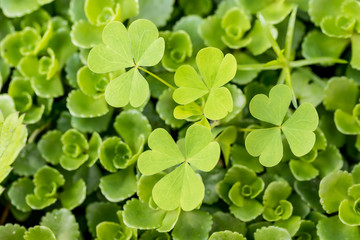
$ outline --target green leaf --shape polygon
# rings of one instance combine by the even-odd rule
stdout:
[[[186,154],[185,158],[169,134],[163,129],[156,129],[150,136],[148,142],[149,146],[152,150],[147,151],[140,155],[138,162],[138,166],[141,172],[146,175],[152,175],[175,165],[180,164],[175,170],[161,179],[153,188],[153,197],[156,204],[161,208],[167,210],[173,210],[180,206],[184,211],[190,211],[200,204],[204,196],[204,187],[200,176],[196,175],[191,166],[198,168],[203,171],[209,171],[215,167],[220,153],[220,149],[217,143],[212,141],[213,137],[210,131],[206,128],[200,125],[195,124],[188,129],[185,138]],[[173,194],[167,194],[170,190]]]
[[[360,238],[360,234],[359,229],[358,227],[350,226],[344,224],[339,220],[338,216],[332,216],[334,217],[325,218],[320,220],[317,226],[317,233],[321,240],[322,239],[326,240],[345,239],[355,239]]]
[[[290,88],[285,85],[275,85],[269,92],[269,97],[263,94],[259,94],[252,98],[249,105],[250,113],[256,118],[262,121],[268,122],[278,126],[282,124],[284,118],[290,104],[292,95]]]
[[[99,186],[103,195],[111,202],[119,202],[132,196],[136,192],[137,188],[137,184],[135,175],[134,171],[132,167],[128,167],[127,169],[121,170],[119,172],[105,176],[100,179],[100,184]],[[119,183],[114,185],[114,182]]]
[[[357,54],[357,53],[360,48],[360,35],[358,34],[354,34],[351,38],[351,48],[352,52],[351,59],[350,63],[353,68],[359,70],[360,70],[360,59]]]
[[[185,65],[178,68],[175,74],[175,84],[180,87],[174,91],[173,97],[175,101],[180,104],[188,104],[209,93],[204,108],[204,113],[206,117],[212,120],[217,120],[225,117],[227,113],[232,111],[233,105],[231,94],[228,89],[221,87],[231,80],[235,76],[236,70],[236,60],[233,55],[229,54],[225,55],[218,49],[209,47],[199,51],[196,57],[196,62],[202,77],[202,79],[191,66]]]
[[[335,38],[330,37],[317,30],[313,30],[306,35],[302,44],[302,53],[305,58],[308,59],[320,57],[328,57],[339,58],[342,53],[345,49],[349,42],[347,39],[343,39]]]
[[[344,77],[334,77],[329,80],[325,89],[324,105],[327,110],[333,110],[340,109],[346,112],[351,112],[358,99],[358,91],[357,84],[351,79]]]
[[[276,240],[291,240],[291,237],[288,231],[287,231],[283,228],[278,227],[274,226],[270,226],[268,227],[264,227],[260,229],[257,230],[254,235],[255,240],[278,239]]]
[[[120,207],[112,203],[98,202],[94,202],[88,205],[87,206],[86,211],[86,215],[87,225],[90,233],[95,237],[96,235],[96,226],[100,223],[105,221],[109,221],[117,223],[118,221],[117,211],[119,211]]]
[[[22,240],[24,239],[23,236],[26,230],[25,228],[17,224],[12,224],[8,223],[5,225],[0,226],[0,234],[2,238],[2,240]]]
[[[309,4],[309,14],[312,21],[318,26],[319,26],[323,18],[327,16],[335,16],[339,14],[341,10],[341,6],[343,2],[344,1],[334,0],[312,0]],[[326,8],[323,8],[324,4],[326,4]]]
[[[343,171],[338,171],[329,174],[321,180],[319,190],[320,202],[322,206],[327,213],[332,213],[337,212],[340,204],[342,200],[346,199],[348,195],[348,188],[353,184],[353,180],[351,174],[347,172]]]
[[[157,27],[161,27],[166,25],[166,23],[170,18],[173,11],[174,0],[152,0],[154,1],[139,0],[139,13],[132,19],[147,19],[154,23]]]
[[[194,173],[194,172],[188,164],[183,164],[178,167],[172,172],[164,177],[154,186],[153,191],[153,198],[156,204],[162,209],[170,211],[175,209],[180,206],[184,211],[190,211],[197,207],[200,204],[204,197],[204,193],[205,189],[200,177]]]
[[[310,163],[305,162],[296,160],[290,160],[289,166],[291,171],[296,179],[300,181],[305,181],[310,180],[316,177],[319,173],[319,171]]]
[[[323,178],[333,172],[341,169],[343,165],[343,158],[339,150],[333,145],[328,145],[326,149],[318,154],[318,156],[314,162],[313,161],[313,166],[317,168],[319,170],[319,174],[321,178]]]
[[[161,225],[166,213],[164,210],[158,210],[151,208],[148,204],[141,201],[137,199],[133,198],[134,199],[128,200],[124,206],[123,218],[127,226],[140,229],[152,229],[159,228]]]
[[[181,120],[178,119],[183,119],[178,116],[177,110],[178,111],[180,106],[176,107],[177,105],[173,99],[172,97],[172,93],[173,93],[171,89],[167,89],[169,90],[164,90],[162,94],[160,96],[158,101],[156,105],[156,110],[162,120],[164,120],[166,124],[171,126],[173,128],[178,128],[182,126],[187,121]]]
[[[124,140],[129,146],[135,155],[140,152],[138,151],[142,151],[142,148],[145,143],[145,141],[149,136],[151,132],[151,126],[147,118],[143,114],[138,111],[133,109],[134,110],[129,110],[123,111],[117,116],[114,123],[114,127],[116,131]]]
[[[152,151],[146,151],[139,156],[138,163],[138,167],[141,172],[146,175],[151,175],[157,173],[177,164],[178,164],[184,161],[184,157],[171,137],[164,129],[155,129],[150,135],[148,139],[148,144]]]
[[[83,66],[78,70],[77,75],[77,84],[78,84],[81,91],[88,96],[98,98],[102,96],[109,81],[110,81],[110,77],[109,74],[101,74],[93,73],[87,66]]]
[[[61,140],[62,133],[60,131],[56,130],[52,130],[43,135],[38,144],[38,149],[41,154],[41,155],[46,161],[55,165],[59,163],[62,155],[62,151]]]
[[[37,148],[36,144],[32,143],[28,143],[24,148],[19,154],[13,165],[13,170],[15,174],[22,176],[27,176],[34,175],[38,169],[45,165],[45,162]]]
[[[32,181],[28,178],[21,178],[12,183],[8,192],[8,195],[12,205],[16,207],[16,209],[17,209],[23,212],[27,212],[31,211],[31,207],[26,203],[26,195],[33,193],[34,189],[34,185]]]
[[[302,221],[300,216],[293,216],[286,220],[283,220],[277,221],[274,225],[278,227],[284,228],[285,229],[289,232],[292,237],[298,232]]]
[[[215,232],[210,236],[209,240],[246,240],[246,238],[242,235],[236,232],[227,231],[223,231],[221,232]]]
[[[82,20],[75,22],[71,30],[71,38],[73,43],[77,46],[83,48],[89,48],[93,47],[102,42],[101,35],[101,34],[103,30],[103,26],[95,26],[88,22],[83,20]]]
[[[192,55],[192,43],[189,35],[185,31],[179,30],[181,31],[176,31],[172,32],[168,31],[163,32],[162,35],[164,37],[166,46],[163,58],[162,59],[162,66],[169,71],[176,71],[176,69],[188,60]]]
[[[355,202],[351,200],[346,199],[342,201],[339,207],[339,219],[345,224],[351,226],[359,226],[360,224],[360,217],[358,213],[358,203],[357,201]]]
[[[176,225],[173,231],[172,230],[172,235],[174,240],[182,240],[194,238],[199,239],[208,239],[208,234],[211,228],[212,223],[211,216],[208,212],[204,212],[196,210],[189,212],[182,212]]]
[[[255,199],[244,199],[242,205],[242,206],[231,205],[229,208],[231,213],[237,218],[241,220],[241,221],[248,222],[253,220],[263,213],[264,208],[262,204],[260,203]]]
[[[19,17],[23,16],[32,12],[38,9],[42,4],[52,2],[52,0],[43,1],[33,0],[18,0],[9,2],[4,0],[0,0],[0,4],[5,15],[6,16],[10,18]]]
[[[247,231],[245,223],[234,217],[229,213],[225,213],[220,211],[216,211],[213,215],[212,214],[213,220],[212,232],[222,231],[227,230],[240,233],[240,234],[245,235],[246,231]]]
[[[73,90],[75,91],[70,92],[67,99],[67,107],[72,116],[78,117],[81,118],[88,118],[99,117],[104,115],[109,111],[108,108],[107,104],[104,97],[96,98],[91,97],[86,95],[82,92],[78,90]]]
[[[123,169],[127,167],[128,166],[133,155],[132,151],[126,143],[122,142],[120,138],[116,137],[112,137],[107,139],[101,144],[99,156],[100,160],[101,163],[106,170],[110,172],[116,172],[117,169]]]
[[[105,92],[105,98],[108,104],[114,107],[123,107],[129,103],[134,107],[138,107],[142,105],[146,100],[149,96],[149,86],[147,82],[137,69],[134,68],[112,80],[107,86]]]
[[[48,228],[52,231],[56,238],[56,240],[76,240],[80,236],[79,227],[79,226],[74,216],[69,210],[63,208],[61,209],[56,209],[51,212],[49,212],[44,216],[41,219],[40,225]]]
[[[24,235],[24,240],[37,240],[39,239],[44,240],[56,240],[56,238],[53,232],[48,227],[42,226],[36,226],[32,228],[29,228],[27,231]]]
[[[71,117],[71,126],[83,132],[90,132],[88,133],[95,132],[99,132],[97,133],[103,132],[107,129],[110,123],[113,113],[113,109],[109,107],[109,112],[106,114],[100,117],[94,118],[81,118]]]
[[[281,160],[283,156],[283,146],[281,138],[281,132],[279,128],[271,128],[267,129],[261,129],[252,131],[246,138],[245,143],[246,149],[250,155],[255,156],[260,156],[259,160],[262,165],[266,167],[272,167],[278,164]]]
[[[311,150],[314,145],[315,141],[315,136],[314,132],[318,125],[318,115],[316,110],[312,104],[307,103],[303,103],[294,113],[282,126],[282,130],[288,142],[291,149],[295,156],[302,156],[306,154]]]
[[[68,187],[60,194],[59,198],[62,204],[62,206],[70,210],[71,210],[82,204],[85,200],[86,196],[86,184],[84,180],[82,178],[75,182],[75,183]]]
[[[21,150],[25,145],[27,137],[27,129],[22,123],[24,116],[18,117],[18,113],[13,113],[8,116],[4,119],[2,114],[0,110],[0,183],[5,179],[11,170],[10,166],[15,160],[17,156]]]

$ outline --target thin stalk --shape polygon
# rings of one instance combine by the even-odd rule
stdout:
[[[278,64],[276,65],[267,66],[267,64],[239,64],[237,67],[238,70],[250,71],[255,70],[277,70],[283,68],[283,66]]]
[[[258,16],[258,17],[265,32],[267,38],[271,44],[272,47],[274,51],[280,60],[282,62],[285,64],[287,63],[287,59],[284,56],[277,42],[272,35],[269,27],[268,24],[264,18],[260,13]]]
[[[316,58],[299,60],[290,62],[289,66],[290,65],[293,68],[297,68],[306,66],[310,65],[319,64],[334,64],[336,63],[343,64],[347,63],[347,61],[342,59],[327,57],[319,57],[321,58]]]
[[[238,131],[246,132],[250,132],[256,130],[256,129],[242,128],[238,128]]]
[[[285,45],[285,55],[286,59],[290,61],[292,49],[292,45],[294,32],[295,24],[296,21],[297,7],[295,7],[292,12],[289,19],[288,26],[286,34]]]
[[[163,79],[159,77],[155,74],[151,72],[146,69],[139,66],[135,66],[139,69],[145,72],[161,82],[165,85],[173,90],[177,89],[176,88],[167,82]]]
[[[290,74],[291,70],[290,67],[285,67],[284,70],[285,80],[287,84],[290,88],[292,93],[292,102],[295,109],[299,108],[298,107],[298,106],[295,93],[292,85],[291,76],[291,72]]]
[[[0,225],[4,225],[8,216],[10,209],[10,204],[7,204],[5,207],[5,208],[0,219]]]
[[[50,122],[48,122],[48,123],[34,130],[28,139],[28,143],[30,143],[34,142],[34,141],[39,134],[50,126]]]

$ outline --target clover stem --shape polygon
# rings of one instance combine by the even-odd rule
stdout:
[[[163,79],[159,77],[155,74],[151,72],[146,69],[139,66],[136,66],[136,67],[144,72],[145,72],[161,82],[165,85],[173,90],[177,89],[176,88],[167,82]]]
[[[4,210],[0,219],[0,225],[4,225],[6,221],[7,217],[9,213],[10,208],[10,204],[7,204]]]
[[[298,68],[310,65],[319,64],[334,64],[336,63],[343,64],[347,63],[347,61],[342,59],[327,57],[318,57],[320,58],[315,58],[299,60],[290,62],[290,66],[293,68]]]
[[[48,123],[34,130],[28,139],[28,143],[30,143],[34,142],[34,141],[39,134],[50,126],[50,122],[48,122]]]
[[[256,129],[242,128],[238,128],[238,131],[246,132],[250,132],[255,130]]]
[[[259,14],[258,17],[263,28],[265,32],[266,36],[272,47],[274,51],[278,57],[281,62],[285,64],[288,62],[287,60],[283,54],[277,42],[274,38],[269,28],[268,24],[262,15],[263,14]]]
[[[257,70],[274,70],[281,69],[283,66],[279,64],[270,65],[260,63],[262,64],[238,64],[237,67],[238,70],[248,71]]]
[[[289,19],[286,35],[285,46],[285,56],[288,61],[290,61],[291,55],[292,46],[294,30],[295,26],[297,10],[297,7],[295,7],[292,12]]]
[[[299,108],[298,107],[298,105],[296,99],[295,93],[292,85],[291,76],[291,68],[288,66],[287,66],[283,69],[285,76],[285,81],[287,85],[288,85],[291,90],[292,94],[292,102],[295,109]]]

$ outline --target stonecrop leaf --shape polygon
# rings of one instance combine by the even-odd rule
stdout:
[[[164,53],[164,39],[160,37],[156,26],[151,22],[145,19],[141,19],[133,22],[128,29],[121,23],[116,21],[108,23],[105,27],[102,34],[103,43],[96,46],[90,51],[88,58],[88,63],[90,70],[96,73],[105,73],[132,67],[132,69],[116,78],[111,81],[107,86],[105,92],[105,98],[108,103],[115,107],[123,107],[129,103],[134,107],[138,107],[143,104],[149,95],[149,87],[147,82],[137,69],[137,66],[153,66],[159,63]]]
[[[174,166],[179,165],[173,171],[162,178],[156,183],[153,189],[152,194],[154,201],[160,208],[170,211],[180,207],[186,211],[190,211],[200,205],[204,197],[205,188],[200,176],[196,174],[194,170],[199,170],[207,172],[214,168],[218,160],[220,153],[220,148],[217,142],[213,142],[213,137],[211,133],[206,127],[196,124],[188,128],[185,138],[185,149],[179,148],[169,134],[163,129],[157,129],[152,132],[149,137],[148,144],[151,149],[141,154],[138,160],[138,166],[140,171],[145,175],[152,175]],[[172,195],[167,193],[172,191]]]
[[[234,56],[230,54],[224,55],[218,48],[208,47],[199,51],[196,57],[196,63],[201,75],[199,75],[193,67],[189,65],[184,65],[178,68],[175,74],[175,82],[178,87],[173,94],[173,99],[179,104],[185,105],[191,103],[204,96],[206,96],[206,101],[203,110],[204,114],[208,119],[217,120],[225,117],[233,108],[233,102],[231,94],[229,90],[223,86],[234,78],[236,71],[236,60]]]
[[[292,98],[292,94],[290,88],[285,85],[277,85],[270,90],[269,97],[263,94],[256,95],[251,101],[249,105],[250,113],[256,118],[262,121],[276,125],[273,127],[262,129],[255,129],[248,134],[245,141],[246,148],[250,155],[257,157],[260,156],[259,160],[261,164],[267,167],[271,167],[277,165],[281,160],[283,156],[283,145],[281,135],[281,131],[285,136],[294,155],[299,157],[305,155],[311,150],[315,143],[315,132],[319,121],[317,112],[313,105],[309,103],[302,103],[296,111],[284,122],[283,122]]]

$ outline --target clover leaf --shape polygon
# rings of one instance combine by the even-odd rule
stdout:
[[[137,69],[141,66],[155,66],[161,59],[164,52],[164,39],[158,37],[158,31],[155,25],[151,22],[147,20],[141,19],[133,22],[127,30],[121,22],[111,22],[106,25],[102,33],[103,43],[96,46],[90,51],[88,58],[89,69],[96,73],[105,73],[132,67],[129,71],[112,80],[107,86],[105,92],[105,99],[111,106],[118,107],[123,107],[129,103],[134,107],[138,107],[142,105],[149,96],[149,87],[147,82]]]
[[[169,134],[163,129],[156,129],[149,135],[148,143],[151,150],[149,150],[141,154],[138,160],[138,167],[142,174],[147,175],[152,175],[174,166],[178,165],[175,169],[157,182],[153,188],[152,195],[155,202],[160,208],[170,211],[180,207],[186,211],[190,211],[197,207],[202,201],[204,197],[204,186],[200,177],[195,173],[194,169],[198,169],[207,172],[213,169],[217,163],[220,153],[220,148],[217,142],[213,142],[214,139],[210,131],[206,127],[196,124],[187,129],[185,140],[185,150],[181,151]]]
[[[232,111],[233,107],[232,95],[228,89],[222,86],[227,83],[235,76],[236,70],[236,60],[233,55],[229,54],[224,55],[218,48],[208,47],[199,51],[196,57],[196,62],[201,75],[198,74],[194,68],[189,65],[184,65],[178,68],[175,74],[175,84],[180,87],[173,92],[173,99],[178,103],[184,105],[191,103],[202,97],[206,98],[203,110],[205,117],[212,120],[217,120],[225,117],[227,113]]]
[[[249,104],[250,112],[254,117],[262,121],[275,125],[275,127],[254,130],[249,133],[246,138],[245,143],[246,148],[250,155],[257,157],[258,155],[261,164],[267,167],[275,166],[280,162],[283,156],[283,146],[281,136],[281,132],[285,135],[291,150],[295,156],[302,156],[306,154],[311,150],[315,143],[315,135],[313,131],[317,128],[318,122],[318,117],[315,107],[309,103],[302,103],[290,118],[283,122],[292,98],[292,94],[290,88],[285,85],[277,85],[270,90],[269,97],[263,94],[259,94],[254,97]]]

